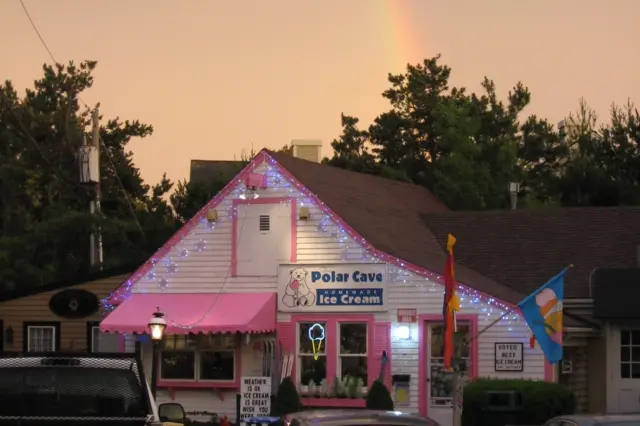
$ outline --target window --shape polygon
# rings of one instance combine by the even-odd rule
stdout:
[[[60,322],[24,322],[23,339],[23,346],[25,351],[30,352],[52,352],[58,350],[60,343]]]
[[[620,377],[627,379],[640,379],[640,330],[623,330],[620,331]]]
[[[317,323],[298,323],[298,334],[297,373],[299,376],[301,386],[308,386],[312,381],[314,385],[318,385],[327,378],[327,367],[326,340],[324,335],[326,327],[326,323],[321,322]],[[310,330],[313,341],[310,337]]]
[[[109,333],[101,332],[99,326],[99,322],[87,322],[87,351],[93,353],[114,353],[119,351],[119,344],[118,339],[119,337],[117,333]]]
[[[170,335],[165,339],[164,346],[160,356],[160,379],[165,380],[190,381],[235,381],[235,370],[237,341],[235,335],[221,334],[191,335]]]
[[[342,379],[348,376],[362,380],[363,386],[367,386],[368,372],[367,368],[368,364],[368,343],[367,323],[339,323],[339,333],[340,351],[338,359],[338,370]]]
[[[443,360],[444,342],[443,335],[444,327],[442,323],[432,323],[430,326],[430,357],[429,362],[430,404],[433,406],[449,406],[452,404],[453,385],[453,374],[445,371]],[[462,376],[467,376],[470,368],[470,352],[467,340],[470,330],[469,324],[458,321],[457,327],[457,331],[454,336],[454,346],[455,350],[453,362],[453,367],[460,369]]]
[[[93,353],[94,352],[98,352],[100,344],[100,330],[99,326],[92,326],[91,329],[91,337],[89,350]]]

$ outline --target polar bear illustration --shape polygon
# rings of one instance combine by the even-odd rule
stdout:
[[[310,306],[315,304],[315,295],[310,290],[306,283],[306,279],[308,274],[306,270],[301,268],[297,268],[290,271],[290,280],[286,287],[285,292],[282,298],[282,301],[284,305],[291,308],[301,306]]]

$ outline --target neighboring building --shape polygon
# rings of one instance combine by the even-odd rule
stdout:
[[[606,359],[605,368],[598,369],[600,387],[592,390],[606,394],[606,409],[612,411],[638,412],[640,405],[640,309],[638,309],[638,301],[640,297],[640,268],[609,268],[595,270],[592,275],[590,291],[593,302],[593,316],[603,322],[602,333],[606,345],[602,345],[603,360]],[[626,256],[626,261],[620,263],[632,263],[631,258]]]
[[[625,281],[602,275],[603,268],[637,268],[640,239],[640,207],[584,208],[474,212],[449,212],[445,214],[427,215],[424,220],[440,245],[448,233],[455,235],[459,242],[456,248],[456,261],[485,276],[489,276],[523,293],[531,292],[561,268],[570,264],[575,265],[566,276],[564,309],[565,317],[564,362],[556,366],[554,374],[557,380],[571,388],[576,394],[579,411],[600,412],[640,412],[640,363],[636,380],[620,380],[620,324],[626,325],[628,334],[633,327],[633,319],[640,320],[640,314],[611,317],[612,312],[625,312],[621,307],[626,303],[632,303],[637,311],[633,288],[640,283],[625,275]],[[594,313],[597,286],[614,290],[606,302],[612,310],[597,317]],[[637,355],[640,362],[640,349]]]
[[[145,333],[150,316],[158,306],[166,313],[169,336],[160,355],[159,401],[177,400],[189,411],[210,411],[235,419],[235,396],[240,390],[240,377],[271,375],[279,382],[283,363],[304,392],[309,384],[347,375],[360,378],[366,386],[381,374],[394,395],[399,410],[427,414],[445,425],[450,424],[452,396],[450,375],[444,374],[441,355],[444,252],[424,217],[449,210],[423,187],[327,166],[263,149],[237,177],[105,301],[108,308],[119,305],[101,324],[101,330],[126,334],[127,351],[139,340],[146,369],[151,369],[151,347],[145,337],[136,339],[133,333]],[[460,264],[456,265],[456,275],[461,284],[462,311],[458,318],[460,332],[472,336],[505,314],[505,318],[477,338],[461,353],[469,377],[553,379],[553,371],[538,348],[529,348],[529,329],[512,306],[527,295],[525,289],[516,290]],[[365,406],[362,399],[302,398],[307,406]],[[517,361],[505,364],[495,356],[511,356]],[[458,236],[457,251],[468,245],[463,236]],[[535,284],[541,285],[561,269],[556,270]]]
[[[99,323],[103,316],[100,311],[100,300],[120,285],[135,268],[128,267],[91,274],[71,281],[63,281],[52,284],[8,291],[0,293],[0,351],[13,352],[25,351],[34,352],[60,351],[65,352],[117,352],[120,348],[117,336],[99,332]]]

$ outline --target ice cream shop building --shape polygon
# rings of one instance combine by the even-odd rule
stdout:
[[[158,399],[179,401],[190,412],[208,411],[234,418],[236,394],[240,391],[240,377],[272,375],[275,382],[288,373],[300,387],[304,404],[321,407],[364,407],[363,393],[373,381],[381,376],[392,393],[398,410],[426,414],[446,424],[450,424],[452,395],[451,378],[442,367],[442,306],[444,289],[441,275],[445,265],[444,241],[432,234],[426,222],[429,215],[447,212],[447,208],[422,187],[331,167],[296,157],[319,155],[320,147],[308,141],[294,146],[294,156],[263,150],[217,195],[162,248],[103,302],[110,312],[101,324],[102,331],[119,333],[126,349],[141,348],[147,371],[151,368],[151,346],[144,336],[150,316],[159,306],[168,321],[165,340],[159,354]],[[457,354],[469,377],[552,379],[553,373],[539,348],[529,348],[529,330],[517,313],[510,313]],[[510,310],[524,295],[459,264],[455,271],[462,303],[457,326],[460,332],[472,335]]]

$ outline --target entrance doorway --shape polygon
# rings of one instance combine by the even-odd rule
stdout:
[[[444,348],[444,324],[440,321],[425,321],[424,336],[426,360],[426,393],[421,397],[426,398],[426,415],[442,425],[448,425],[452,424],[453,385],[454,373],[445,371],[443,354]],[[458,318],[457,331],[454,337],[454,354],[453,367],[458,368],[464,379],[469,378],[471,370],[471,351],[467,340],[473,331],[471,321]]]

